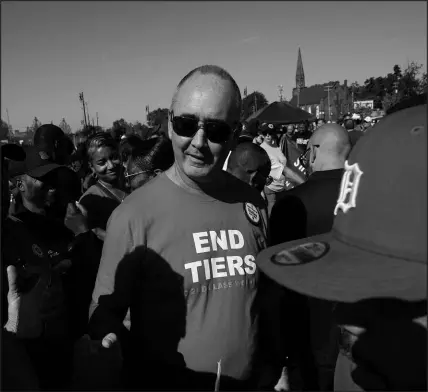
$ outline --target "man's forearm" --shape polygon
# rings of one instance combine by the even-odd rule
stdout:
[[[304,180],[294,172],[294,171],[287,167],[285,167],[283,173],[285,177],[300,185],[300,184],[304,183]]]

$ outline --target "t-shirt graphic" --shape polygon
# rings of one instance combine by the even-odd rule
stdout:
[[[161,175],[145,186],[131,194],[113,214],[108,229],[94,295],[95,302],[100,295],[113,292],[115,272],[124,255],[143,245],[146,249],[141,274],[141,293],[144,310],[137,309],[135,304],[131,305],[131,332],[137,328],[141,339],[155,351],[166,357],[171,354],[165,344],[153,336],[171,336],[172,327],[183,322],[183,332],[177,348],[183,356],[187,366],[192,370],[216,373],[218,360],[222,361],[222,374],[239,379],[247,379],[251,371],[257,328],[257,314],[254,303],[257,290],[258,272],[254,258],[266,245],[263,221],[260,211],[263,201],[257,191],[226,173],[233,185],[240,187],[240,192],[224,201],[189,193],[175,184],[165,175]],[[185,309],[183,320],[179,320],[182,305]],[[133,317],[138,312],[145,316]]]

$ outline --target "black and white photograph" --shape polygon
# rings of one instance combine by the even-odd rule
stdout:
[[[427,359],[427,1],[17,1],[1,1],[1,112],[0,145],[1,177],[1,391],[274,391],[427,391]]]

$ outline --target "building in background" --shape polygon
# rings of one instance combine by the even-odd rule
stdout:
[[[342,85],[338,82],[332,82],[306,87],[305,80],[302,57],[300,48],[299,47],[296,74],[296,86],[292,91],[292,98],[289,103],[297,107],[326,120],[336,121],[339,117],[348,112],[352,111],[353,107],[351,91],[347,84],[347,79]]]

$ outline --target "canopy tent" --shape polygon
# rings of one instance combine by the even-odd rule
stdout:
[[[275,101],[263,108],[254,113],[247,118],[246,121],[248,123],[254,120],[256,120],[262,123],[265,122],[276,124],[283,124],[298,123],[306,121],[316,121],[316,116],[309,113],[292,105],[287,102],[281,102]]]

